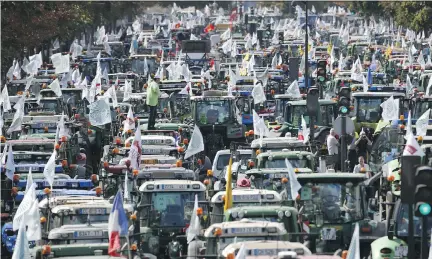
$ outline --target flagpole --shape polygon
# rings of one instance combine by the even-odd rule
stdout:
[[[132,259],[132,257],[130,245],[129,234],[127,234],[126,237],[127,242],[128,246],[128,258],[131,259]]]

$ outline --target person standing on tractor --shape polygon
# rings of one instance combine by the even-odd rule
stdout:
[[[158,84],[160,80],[160,79],[159,75],[155,75],[149,84],[147,88],[146,104],[149,106],[148,130],[155,130],[155,123],[157,112],[158,99],[160,94],[159,86]]]

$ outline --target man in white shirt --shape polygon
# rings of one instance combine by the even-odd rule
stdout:
[[[331,158],[331,161],[329,161],[329,164],[335,164],[336,168],[334,169],[338,169],[339,160],[338,151],[339,144],[337,139],[335,137],[335,133],[333,128],[332,128],[328,137],[327,138],[327,142],[328,154]]]
[[[366,164],[363,156],[360,156],[358,162],[359,160],[359,164],[357,164],[354,168],[353,173],[361,173],[361,170],[363,167],[368,175],[369,178],[370,176],[370,169],[368,165],[369,164]]]
[[[338,153],[338,149],[339,145],[338,141],[335,137],[335,133],[333,128],[332,128],[328,137],[327,136],[327,141],[328,155],[330,156],[337,155]]]

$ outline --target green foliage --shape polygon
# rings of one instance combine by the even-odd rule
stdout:
[[[82,32],[87,28],[94,28],[100,25],[112,23],[118,19],[129,15],[133,15],[139,12],[145,7],[149,6],[147,2],[129,2],[117,1],[95,2],[90,1],[86,2],[53,1],[37,2],[24,1],[22,2],[2,2],[1,9],[2,61],[2,76],[6,73],[14,58],[22,59],[24,55],[24,49],[27,48],[27,56],[32,54],[35,47],[37,51],[49,49],[52,40],[58,38],[62,41],[68,42],[74,38],[78,33]],[[45,55],[43,60],[48,61]]]
[[[418,32],[425,30],[425,32],[429,31],[432,27],[430,20],[432,16],[432,2],[424,1],[353,1],[346,4],[349,9],[366,17],[374,16],[375,18],[388,19],[392,17],[396,24]]]

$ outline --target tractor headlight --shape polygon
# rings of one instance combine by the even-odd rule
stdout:
[[[244,212],[242,211],[241,210],[238,214],[238,218],[242,219],[244,216]]]
[[[282,219],[284,215],[283,211],[279,211],[277,214],[280,219]]]

